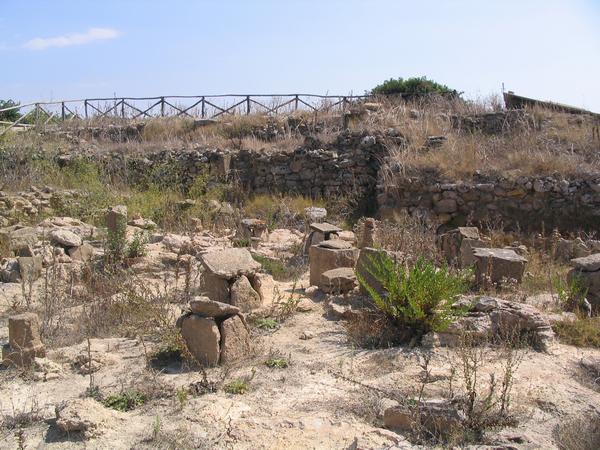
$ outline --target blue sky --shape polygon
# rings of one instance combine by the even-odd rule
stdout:
[[[600,0],[409,1],[399,0],[270,0],[172,1],[144,0],[71,0],[0,0],[0,61],[0,97],[26,101],[107,96],[146,96],[233,93],[361,93],[389,77],[427,76],[462,91],[471,98],[501,93],[501,85],[523,95],[570,103],[600,112]]]

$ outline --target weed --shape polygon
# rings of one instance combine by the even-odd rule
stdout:
[[[146,233],[142,231],[136,231],[131,241],[127,246],[126,255],[127,258],[135,258],[145,256],[147,252],[146,246],[148,242],[148,237]]]
[[[187,402],[188,398],[188,390],[182,387],[183,388],[179,388],[176,392],[176,396],[180,408],[183,408]]]
[[[270,352],[268,359],[264,363],[267,367],[271,368],[282,369],[286,368],[290,365],[291,357],[290,355],[285,356],[277,352]]]
[[[249,388],[249,384],[246,380],[238,379],[232,381],[224,386],[224,390],[226,393],[238,395],[245,394]]]
[[[453,275],[446,265],[438,269],[430,262],[419,258],[412,268],[407,268],[402,264],[394,262],[392,258],[385,253],[381,253],[379,258],[371,258],[367,270],[385,289],[387,294],[383,295],[370,285],[362,275],[357,272],[357,277],[362,286],[367,290],[375,305],[379,309],[396,323],[400,330],[406,333],[408,339],[415,337],[419,338],[430,331],[442,331],[463,311],[453,307],[458,295],[466,291],[468,285],[466,274]]]
[[[103,400],[103,405],[109,408],[124,412],[132,410],[146,403],[148,399],[147,395],[142,392],[134,390],[126,390],[116,394],[109,395],[106,399]]]
[[[260,318],[256,319],[255,324],[258,328],[271,331],[276,329],[279,327],[279,323],[274,319],[269,317],[265,318]]]

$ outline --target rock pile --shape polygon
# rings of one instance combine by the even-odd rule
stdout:
[[[261,306],[262,302],[260,292],[260,277],[257,277],[257,272],[261,267],[260,263],[254,260],[248,250],[244,248],[230,248],[210,251],[199,256],[205,271],[203,275],[203,289],[206,296],[215,301],[234,305],[244,312],[248,312]]]
[[[239,307],[229,304],[211,300],[206,297],[195,297],[190,303],[190,311],[179,318],[177,324],[180,329],[189,351],[200,364],[211,367],[223,363],[229,363],[248,355],[250,348],[250,335],[248,327]]]
[[[431,332],[423,337],[423,345],[436,346],[457,347],[461,345],[461,340],[465,337],[472,343],[484,343],[491,339],[525,340],[537,350],[547,352],[551,349],[554,341],[554,334],[547,318],[533,306],[492,297],[483,296],[472,301],[466,298],[456,306],[468,306],[468,312],[450,325],[445,331],[438,333]]]

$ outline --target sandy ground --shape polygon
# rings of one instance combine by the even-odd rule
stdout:
[[[119,391],[124,386],[139,386],[149,382],[166,398],[155,398],[131,412],[116,412],[98,418],[99,427],[87,436],[62,434],[55,425],[55,408],[82,397],[89,384],[89,376],[78,373],[71,364],[75,357],[87,351],[86,343],[50,351],[48,357],[54,364],[56,374],[48,381],[34,381],[9,370],[0,371],[0,408],[4,416],[37,410],[41,419],[23,430],[23,448],[88,449],[173,448],[280,449],[413,448],[404,437],[381,427],[381,411],[388,402],[386,393],[413,394],[419,386],[421,349],[400,348],[379,350],[355,349],[347,340],[343,323],[327,318],[323,303],[315,300],[311,311],[296,313],[273,332],[254,330],[254,354],[234,366],[207,370],[209,380],[226,382],[242,378],[250,379],[248,392],[240,396],[222,391],[201,395],[190,395],[181,402],[173,392],[202,380],[201,372],[172,365],[155,372],[147,369],[144,347],[135,340],[119,338],[91,340],[91,351],[102,363],[101,369],[94,374],[94,384],[105,394]],[[554,448],[553,431],[559,423],[578,413],[600,412],[600,392],[594,390],[578,373],[578,360],[587,355],[600,356],[600,352],[557,345],[551,355],[528,351],[516,375],[513,397],[519,420],[517,428],[498,432],[501,437],[513,439],[513,448]],[[453,350],[435,349],[432,353],[431,367],[437,381],[427,386],[428,397],[438,397],[447,391],[450,369],[460,362]],[[2,430],[0,449],[19,448],[15,430]],[[286,368],[269,368],[263,363],[273,353],[289,357],[290,365]],[[15,285],[2,285],[2,296],[6,301]],[[7,337],[5,320],[0,329],[0,336]],[[300,339],[304,332],[312,332],[313,339]],[[488,369],[496,372],[499,367],[492,362]],[[280,290],[289,289],[289,284],[280,284]]]

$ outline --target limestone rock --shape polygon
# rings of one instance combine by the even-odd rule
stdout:
[[[344,241],[338,240],[333,241],[325,241],[318,245],[312,246],[309,251],[310,269],[310,284],[319,286],[323,285],[322,274],[329,270],[344,267],[348,267],[353,268],[358,256],[358,249],[352,247]],[[331,242],[345,243],[345,245],[337,244],[332,248]]]
[[[239,308],[230,304],[214,301],[207,297],[198,296],[190,301],[190,308],[192,313],[200,315],[204,317],[211,317],[217,319],[221,319],[233,316],[240,312]]]
[[[250,351],[250,340],[249,331],[240,317],[237,315],[224,320],[220,325],[221,337],[221,363],[229,363],[248,356]]]
[[[418,406],[410,408],[406,406],[394,406],[386,409],[384,413],[384,425],[388,428],[400,431],[411,431],[419,426],[424,428],[433,435],[445,434],[450,435],[458,430],[462,428],[465,418],[464,414],[453,405],[446,400],[430,400],[421,402]]]
[[[17,258],[4,258],[0,263],[0,282],[5,283],[18,283],[21,277],[19,264]]]
[[[476,248],[473,253],[476,260],[476,279],[478,284],[483,285],[489,282],[495,283],[499,283],[510,280],[520,283],[524,272],[527,259],[519,255],[512,250],[493,248]]]
[[[308,207],[304,209],[304,214],[309,222],[322,222],[327,216],[327,209],[320,207]]]
[[[105,407],[99,402],[91,398],[70,400],[65,408],[56,410],[56,425],[62,432],[66,433],[81,432],[88,436],[101,432],[103,428],[109,429],[114,426],[113,422],[119,419],[119,413]]]
[[[260,296],[253,288],[249,280],[246,276],[242,275],[232,284],[231,289],[230,303],[240,308],[244,312],[248,312],[261,306],[261,300]]]
[[[70,257],[75,261],[79,261],[86,262],[90,261],[93,258],[95,251],[94,247],[89,244],[85,243],[80,246],[75,248],[71,248],[68,252]]]
[[[37,315],[33,313],[24,313],[15,316],[9,317],[9,342],[2,347],[3,365],[7,366],[14,365],[22,367],[31,365],[35,358],[45,356],[45,348],[41,340]]]
[[[108,229],[109,233],[117,233],[126,226],[127,222],[127,207],[123,205],[118,205],[108,209],[105,216],[105,222]]]
[[[356,285],[356,277],[352,268],[346,267],[341,267],[343,268],[331,269],[321,274],[321,280],[322,284],[319,286],[323,291],[329,293],[342,294],[353,290]]]
[[[254,290],[258,293],[261,300],[262,305],[265,305],[273,303],[275,295],[275,283],[272,275],[260,272],[248,277],[251,284]]]
[[[54,243],[68,248],[75,247],[82,245],[82,240],[80,236],[71,231],[66,229],[58,228],[59,229],[52,230],[49,234],[50,241]]]
[[[262,265],[253,259],[249,251],[244,248],[229,248],[227,249],[212,251],[201,255],[200,259],[207,271],[218,277],[230,280],[238,276],[254,274]]]
[[[230,286],[228,280],[220,277],[209,272],[205,272],[203,275],[202,280],[203,293],[212,300],[219,302],[228,303],[230,302]]]
[[[181,326],[181,332],[189,351],[193,355],[197,362],[205,366],[211,367],[218,365],[220,354],[220,344],[221,336],[217,324],[213,319],[205,318],[195,315],[190,315],[183,320]]]
[[[30,257],[17,257],[19,268],[21,278],[27,282],[31,282],[36,280],[41,277],[43,268],[43,258],[40,256],[34,256]]]
[[[460,267],[468,267],[473,265],[476,261],[473,252],[474,248],[490,247],[480,236],[477,227],[460,227],[441,235],[439,239],[439,243],[442,254],[449,264],[456,264]]]
[[[600,270],[600,253],[596,253],[591,255],[583,257],[577,258],[571,260],[571,265],[576,269],[583,272],[594,272]]]

